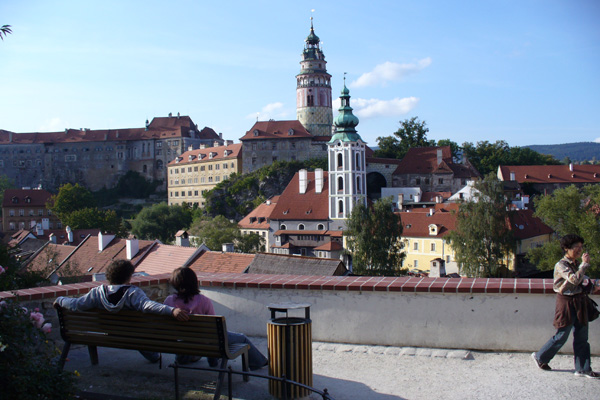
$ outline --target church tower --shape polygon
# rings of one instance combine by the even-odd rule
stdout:
[[[310,133],[315,136],[331,136],[331,132],[333,119],[332,106],[331,75],[327,73],[325,57],[320,47],[320,41],[319,37],[315,35],[311,16],[311,27],[309,36],[305,40],[306,44],[302,53],[301,70],[297,77],[297,118]]]
[[[350,96],[344,79],[344,87],[341,93],[341,106],[334,122],[335,132],[328,144],[329,205],[329,218],[333,220],[347,219],[358,202],[366,205],[366,144],[355,129],[359,122],[358,118],[353,115],[350,105]]]

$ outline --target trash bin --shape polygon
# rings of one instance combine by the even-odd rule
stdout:
[[[310,314],[310,304],[305,303],[299,304],[284,303],[286,304],[271,304],[267,306],[271,313],[271,318],[268,324],[269,375],[277,377],[285,376],[286,378],[312,387],[313,376],[312,369],[312,338]],[[269,381],[269,391],[272,396],[279,398],[298,399],[309,395],[310,391],[295,385],[287,385],[287,391],[282,382],[274,381]],[[304,309],[304,317],[290,316],[290,311]],[[285,313],[285,316],[277,316],[277,313]]]

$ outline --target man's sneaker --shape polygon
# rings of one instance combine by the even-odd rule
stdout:
[[[592,371],[576,371],[575,374],[575,376],[585,377],[593,379],[597,379],[600,378],[600,374],[596,372]]]
[[[548,365],[550,364],[540,362],[537,358],[535,353],[534,351],[531,355],[531,356],[535,362],[538,367],[539,368],[543,370],[550,371],[551,369],[552,368]]]

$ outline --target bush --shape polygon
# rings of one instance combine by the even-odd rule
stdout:
[[[58,371],[57,362],[59,352],[53,344],[47,340],[47,334],[51,328],[50,324],[45,323],[43,316],[37,309],[32,312],[21,306],[18,302],[2,301],[0,305],[0,386],[2,390],[2,398],[27,400],[32,399],[54,400],[74,398],[75,389],[73,372]]]

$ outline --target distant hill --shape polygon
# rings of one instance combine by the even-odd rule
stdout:
[[[590,142],[578,142],[576,143],[571,143],[551,145],[533,145],[523,146],[540,153],[554,156],[557,160],[562,161],[566,156],[572,161],[578,162],[585,161],[596,161],[600,160],[600,143]]]

